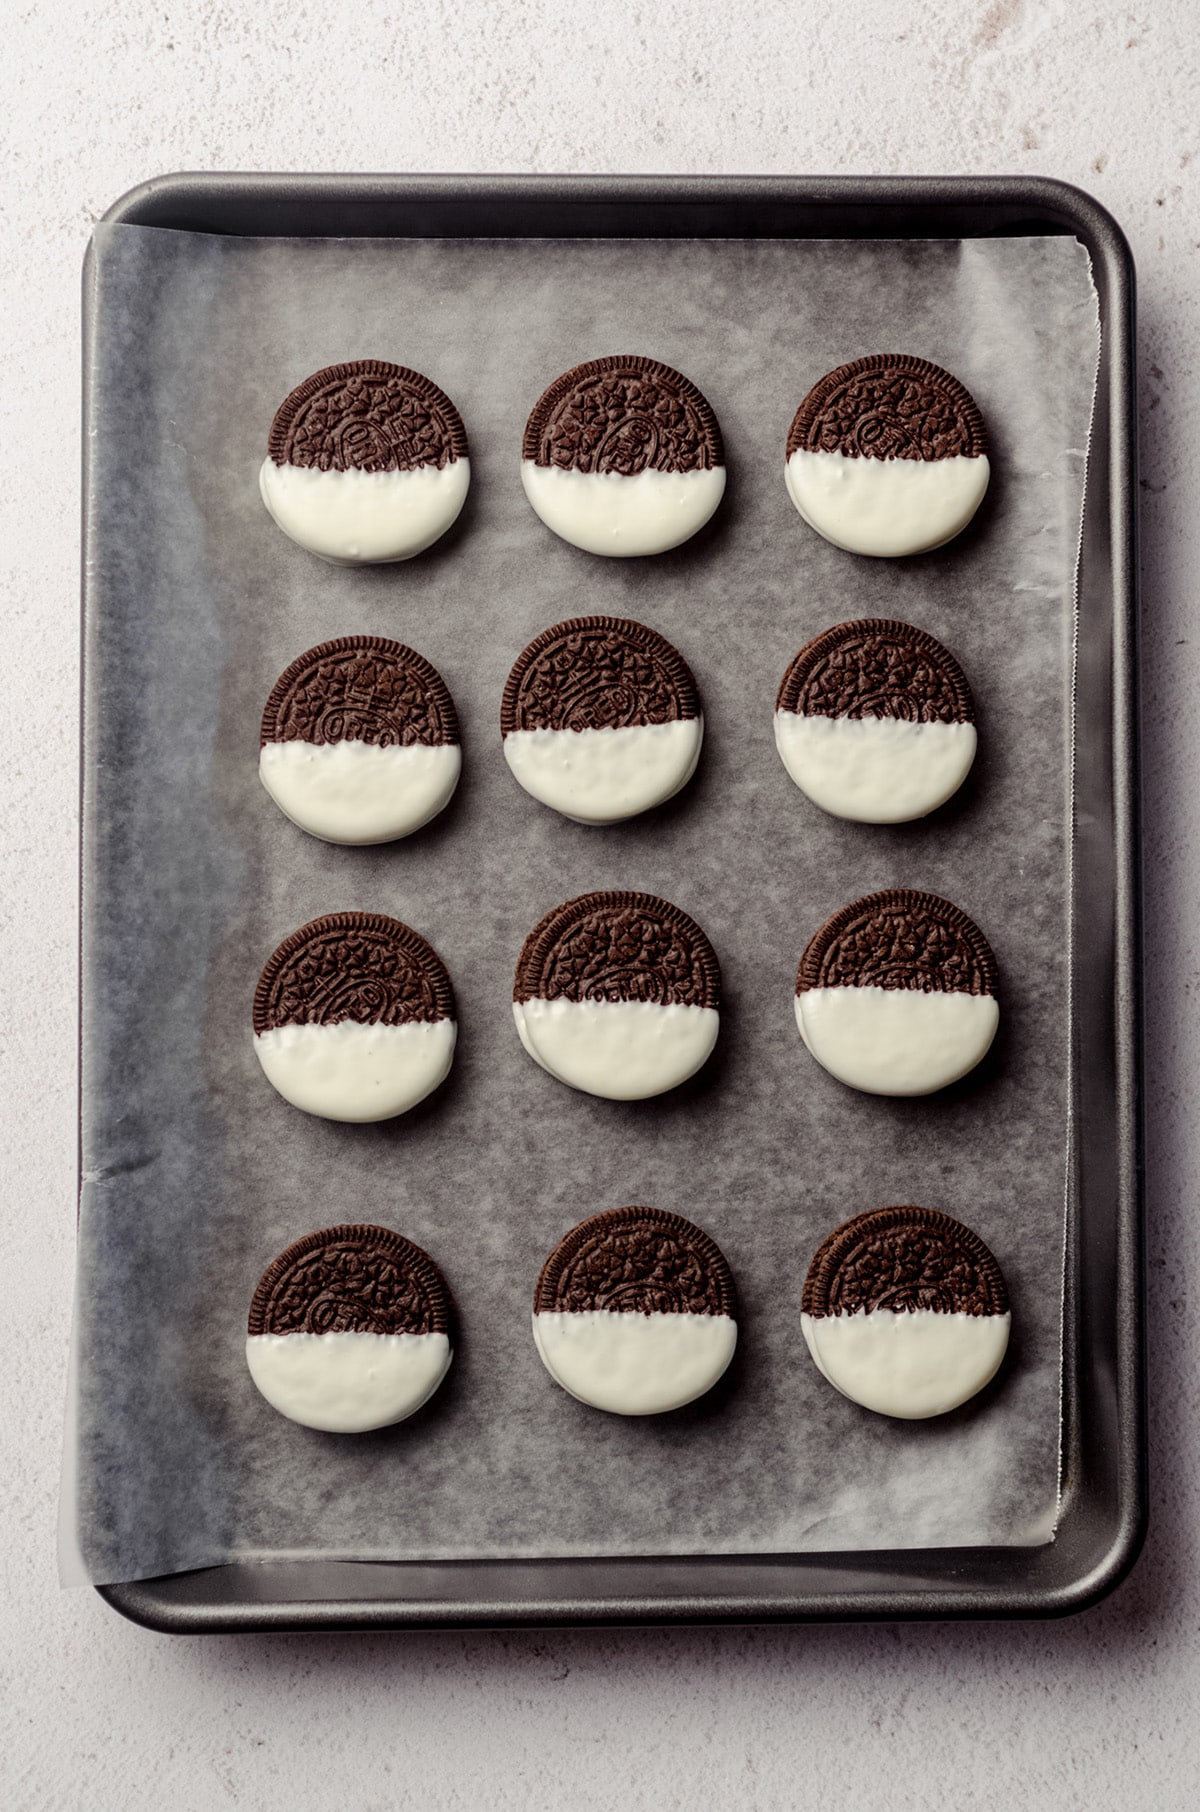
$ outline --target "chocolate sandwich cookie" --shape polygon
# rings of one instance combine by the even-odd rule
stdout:
[[[426,1252],[396,1232],[372,1225],[340,1225],[307,1235],[289,1247],[267,1268],[254,1293],[249,1314],[246,1356],[252,1379],[264,1397],[283,1415],[308,1427],[335,1433],[363,1433],[402,1421],[422,1406],[443,1381],[452,1360],[453,1304],[442,1273]]]
[[[525,648],[513,667],[502,698],[501,727],[505,757],[517,781],[536,798],[576,821],[604,825],[628,818],[674,797],[695,772],[703,736],[703,719],[696,685],[687,663],[670,642],[640,623],[609,617],[574,618],[546,630]]]
[[[544,918],[525,939],[515,974],[513,1009],[517,1031],[527,1052],[549,1073],[574,1088],[611,1100],[650,1098],[678,1085],[697,1072],[713,1050],[719,1029],[720,968],[705,932],[683,910],[655,896],[630,892],[593,892],[562,903]]]
[[[523,441],[522,480],[528,500],[543,522],[563,539],[587,551],[608,557],[661,554],[688,539],[710,519],[726,488],[722,436],[712,407],[694,383],[665,363],[639,356],[612,356],[581,363],[553,381],[529,416]]]
[[[996,962],[986,938],[965,912],[936,895],[907,890],[888,890],[854,901],[832,916],[810,941],[800,962],[794,1008],[801,1037],[812,1055],[839,1080],[865,1092],[897,1096],[924,1096],[952,1083],[972,1069],[989,1050],[999,1022]]]
[[[683,1407],[712,1388],[730,1365],[737,1339],[734,1281],[722,1252],[708,1235],[681,1216],[654,1208],[627,1207],[596,1214],[570,1231],[546,1260],[536,1285],[532,1320],[534,1340],[541,1359],[555,1381],[582,1403],[623,1415],[650,1415]]]
[[[455,1002],[450,978],[439,956],[422,936],[400,921],[380,914],[344,911],[313,920],[284,940],[266,963],[253,998],[254,1048],[267,1078],[286,1100],[307,1112],[334,1120],[362,1123],[392,1118],[413,1108],[444,1080],[451,1066],[456,1040]]]
[[[808,643],[793,659],[778,690],[774,723],[777,748],[791,778],[818,806],[839,817],[862,822],[895,823],[922,817],[944,803],[960,787],[973,762],[977,742],[971,689],[958,662],[938,640],[909,624],[869,618],[837,625]]]
[[[857,1215],[830,1234],[813,1257],[803,1289],[801,1327],[817,1368],[842,1394],[869,1409],[902,1419],[921,1419],[951,1411],[981,1390],[997,1372],[1007,1347],[1011,1322],[1006,1286],[996,1259],[976,1233],[947,1215],[920,1206],[884,1207]]]
[[[350,565],[398,562],[418,554],[440,537],[458,517],[468,490],[470,471],[467,436],[456,407],[436,384],[418,372],[385,361],[359,360],[324,368],[306,379],[287,396],[274,418],[259,479],[262,498],[275,523],[294,541],[331,562]]]
[[[939,547],[962,532],[984,497],[989,478],[988,443],[983,417],[973,398],[959,380],[932,362],[903,354],[876,354],[841,366],[822,377],[799,405],[787,439],[785,476],[790,497],[801,516],[826,539],[847,551],[878,556],[904,556]]]
[[[420,828],[444,808],[456,788],[462,766],[458,722],[451,696],[437,670],[413,649],[381,637],[343,637],[308,650],[289,666],[270,693],[261,723],[259,776],[270,795],[292,821],[318,838],[341,844],[364,845],[399,839]]]

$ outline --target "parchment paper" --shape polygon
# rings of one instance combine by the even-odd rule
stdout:
[[[1039,1543],[1052,1536],[1058,1483],[1061,1283],[1067,1131],[1067,855],[1073,582],[1099,325],[1085,250],[1071,239],[929,242],[248,241],[119,226],[97,230],[92,612],[87,650],[84,1112],[71,1511],[87,1575],[99,1583],[254,1557],[418,1558],[734,1552]],[[800,1287],[814,1246],[843,1217],[892,1201],[928,1203],[966,1219],[994,1248],[1011,1286],[1015,1336],[1001,1378],[971,1406],[931,1423],[890,1422],[847,1403],[814,1370],[799,1334]],[[659,892],[697,916],[718,950],[726,982],[719,1049],[705,1073],[670,1098],[623,1106],[560,1087],[521,1052],[509,1015],[512,969],[525,932],[559,899],[600,886]],[[392,1224],[433,1252],[462,1313],[457,1362],[431,1405],[398,1429],[352,1440],[307,1432],[272,1413],[253,1388],[242,1356],[247,1304],[261,1269],[299,1234],[345,1218]],[[450,967],[459,999],[460,1047],[449,1084],[407,1118],[365,1129],[307,1118],[274,1095],[250,1048],[250,1000],[262,962],[284,935],[316,914],[350,907],[394,913],[430,937]],[[584,1214],[630,1201],[682,1210],[719,1240],[740,1284],[740,1346],[732,1372],[712,1395],[673,1417],[627,1421],[584,1408],[551,1383],[535,1353],[527,1320],[538,1266],[559,1237]],[[413,563],[357,572],[327,566],[286,541],[261,508],[255,480],[275,406],[313,368],[354,356],[390,357],[431,374],[459,404],[472,442],[473,488],[457,529]],[[889,884],[936,890],[973,914],[1002,968],[1002,1034],[988,1063],[952,1091],[924,1102],[877,1099],[841,1087],[804,1053],[793,1022],[793,974],[810,932],[847,899]],[[326,847],[287,823],[257,781],[258,717],[276,675],[309,644],[358,631],[409,641],[445,675],[464,726],[465,777],[451,809],[412,840],[370,851]],[[573,825],[521,793],[503,763],[497,722],[502,684],[519,649],[550,622],[584,611],[633,615],[667,634],[691,662],[703,694],[708,736],[696,780],[663,809],[609,830]],[[773,696],[788,659],[818,630],[855,614],[898,615],[941,636],[963,661],[979,701],[981,753],[964,794],[922,825],[861,828],[826,817],[791,785],[772,744]],[[967,382],[989,421],[995,476],[976,524],[947,550],[902,563],[836,551],[800,522],[783,488],[783,444],[794,406],[825,369],[877,349],[902,349],[940,361]],[[524,502],[517,466],[523,421],[546,382],[579,359],[626,349],[667,359],[701,384],[725,431],[730,487],[711,528],[670,556],[631,562],[595,560],[552,537]]]

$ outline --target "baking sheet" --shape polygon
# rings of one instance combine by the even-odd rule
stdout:
[[[1048,1540],[1057,1496],[1060,1289],[1067,1126],[1066,891],[1072,590],[1099,322],[1084,249],[1072,239],[924,242],[253,241],[117,226],[98,229],[91,607],[85,728],[84,1131],[77,1330],[77,1532],[87,1576],[99,1582],[252,1557],[416,1558],[800,1551]],[[846,1214],[893,1200],[919,1200],[967,1218],[1001,1258],[1014,1300],[1014,1345],[1000,1380],[973,1405],[931,1424],[892,1424],[845,1403],[814,1372],[799,1336],[799,1291],[813,1247]],[[710,1069],[670,1100],[623,1106],[557,1087],[519,1051],[509,1011],[512,966],[525,931],[559,898],[600,885],[662,892],[698,917],[721,955],[726,990],[721,1047]],[[397,1430],[349,1442],[296,1429],[261,1404],[241,1356],[246,1303],[265,1262],[299,1233],[343,1217],[391,1223],[433,1251],[454,1287],[463,1321],[455,1369],[430,1406]],[[456,979],[461,1041],[450,1083],[412,1116],[371,1129],[302,1117],[272,1094],[249,1047],[249,1003],[261,962],[285,933],[316,913],[352,907],[394,912],[432,937]],[[578,1406],[545,1377],[527,1330],[532,1283],[548,1248],[582,1214],[635,1199],[681,1209],[717,1237],[739,1278],[742,1342],[731,1375],[709,1398],[669,1419],[628,1423]],[[362,353],[423,368],[457,400],[472,439],[473,489],[458,528],[413,564],[355,573],[327,567],[286,542],[260,508],[255,478],[272,412],[292,384],[319,365]],[[845,1091],[802,1052],[791,1015],[795,964],[811,930],[845,899],[887,884],[933,888],[978,917],[1003,976],[1001,1039],[984,1069],[934,1101],[894,1103]],[[443,671],[464,723],[465,780],[449,812],[408,843],[355,852],[319,845],[283,821],[257,782],[257,718],[278,671],[313,641],[368,630],[411,641]],[[978,521],[951,549],[903,564],[863,561],[833,550],[799,523],[782,486],[781,447],[795,402],[829,366],[882,345],[933,357],[965,379],[990,421],[996,476]],[[498,699],[512,658],[535,632],[563,615],[596,610],[639,616],[675,641],[698,674],[709,732],[697,780],[647,819],[601,831],[566,823],[518,791],[498,746]],[[794,650],[829,622],[861,613],[899,615],[943,637],[964,662],[979,701],[982,751],[966,793],[926,824],[885,830],[826,819],[788,781],[772,745],[774,688]],[[550,537],[524,503],[516,465],[525,413],[548,379],[579,359],[621,349],[650,351],[695,377],[719,413],[731,468],[726,501],[710,529],[673,555],[630,564],[593,560]]]

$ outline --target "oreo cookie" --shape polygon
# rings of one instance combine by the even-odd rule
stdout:
[[[384,637],[342,637],[306,651],[285,670],[268,697],[261,725],[259,772],[264,786],[281,810],[299,827],[328,842],[353,845],[376,844],[404,837],[425,825],[446,806],[457,785],[462,767],[458,723],[452,698],[437,670],[415,650]]]
[[[879,556],[905,556],[937,548],[957,536],[972,519],[985,493],[990,475],[987,434],[980,408],[960,380],[930,361],[904,354],[876,354],[839,367],[822,377],[798,406],[787,440],[785,475],[789,494],[800,515],[827,540],[851,552]]]
[[[305,1426],[334,1433],[361,1433],[400,1422],[421,1408],[442,1382],[452,1361],[453,1303],[441,1271],[425,1251],[394,1231],[366,1224],[335,1226],[300,1238],[271,1263],[259,1282],[249,1312],[246,1358],[254,1384],[276,1411]]]
[[[776,744],[789,776],[814,802],[833,815],[860,822],[896,824],[925,816],[953,796],[972,766],[977,746],[972,689],[954,656],[936,638],[908,624],[890,620],[868,619],[839,624],[809,642],[794,658],[783,677],[777,697],[774,724]]]
[[[728,1368],[737,1342],[734,1282],[728,1264],[714,1241],[694,1224],[673,1213],[646,1207],[625,1207],[594,1215],[568,1233],[546,1260],[536,1285],[532,1322],[535,1345],[546,1369],[563,1389],[583,1403],[618,1414],[637,1417],[681,1408],[712,1388]]]
[[[859,1214],[829,1234],[814,1256],[803,1288],[801,1326],[809,1351],[822,1375],[845,1396],[868,1409],[901,1419],[923,1419],[951,1411],[982,1390],[999,1369],[1008,1344],[1011,1322],[1007,1290],[998,1263],[979,1236],[949,1215],[921,1207],[885,1207]]]
[[[359,360],[324,368],[304,380],[287,396],[274,418],[259,482],[263,501],[276,524],[295,542],[333,563],[353,565],[398,562],[415,556],[436,541],[457,519],[469,488],[470,468],[466,431],[455,405],[431,379],[408,368],[378,360]]]
[[[698,691],[688,664],[670,642],[639,622],[603,616],[570,619],[546,630],[527,646],[513,666],[502,698],[501,727],[505,757],[516,779],[533,797],[580,823],[607,824],[634,816],[673,797],[689,781],[698,763],[704,728]]]
[[[444,964],[426,940],[404,923],[382,914],[349,912],[326,915],[306,924],[283,941],[266,963],[253,998],[254,1050],[268,1080],[287,1101],[311,1114],[339,1121],[365,1123],[394,1117],[414,1107],[443,1081],[451,1068],[457,1034],[453,988]]]
[[[546,915],[525,940],[516,969],[513,1003],[515,1023],[524,1048],[549,1073],[570,1086],[609,1100],[648,1099],[679,1085],[701,1068],[713,1049],[719,1031],[720,971],[716,954],[701,928],[681,909],[655,896],[631,892],[593,892],[567,901]]]
[[[935,894],[896,889],[869,895],[842,908],[811,939],[800,962],[794,1008],[801,1037],[812,1055],[839,1080],[865,1092],[896,1096],[921,1096],[937,1091],[968,1073],[990,1049],[999,1021],[997,966],[987,939],[965,912]]]
[[[521,473],[526,496],[541,520],[563,539],[589,552],[615,557],[656,554],[674,548],[695,534],[715,512],[725,489],[724,449],[715,413],[695,384],[668,365],[642,356],[613,356],[588,361],[564,373],[547,388],[530,414],[524,434]]]

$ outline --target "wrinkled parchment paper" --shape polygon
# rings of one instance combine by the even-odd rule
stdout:
[[[1066,885],[1073,583],[1099,325],[1085,250],[1071,239],[936,242],[254,241],[107,225],[96,231],[91,611],[87,643],[83,1183],[66,1529],[97,1583],[256,1557],[412,1558],[753,1552],[1038,1543],[1051,1538],[1057,1495],[1067,1081]],[[1013,1294],[1014,1340],[1000,1379],[972,1405],[931,1423],[890,1422],[847,1403],[816,1374],[799,1333],[800,1288],[814,1246],[843,1217],[892,1201],[934,1205],[969,1221],[997,1252]],[[655,891],[696,915],[720,954],[726,990],[718,1055],[697,1080],[666,1100],[619,1105],[567,1091],[522,1054],[510,1018],[511,971],[525,932],[559,899],[596,887]],[[310,1228],[353,1218],[392,1224],[433,1252],[462,1313],[458,1354],[446,1387],[403,1427],[351,1440],[286,1423],[254,1391],[242,1357],[247,1301],[267,1261]],[[350,907],[394,913],[429,935],[452,971],[461,1014],[458,1056],[448,1085],[407,1118],[365,1129],[309,1119],[273,1094],[250,1048],[250,1002],[261,963],[285,934],[316,914]],[[587,1409],[552,1384],[534,1352],[528,1318],[534,1279],[548,1249],[584,1214],[630,1201],[682,1210],[719,1240],[740,1284],[741,1342],[731,1374],[706,1400],[668,1418],[626,1421]],[[391,358],[431,374],[459,404],[471,438],[473,489],[457,529],[411,564],[353,572],[325,565],[285,540],[260,505],[256,477],[275,406],[313,368],[359,355]],[[845,1089],[807,1058],[792,1021],[794,969],[809,934],[845,900],[889,884],[936,890],[971,912],[992,942],[1003,974],[1001,1038],[980,1072],[930,1101],[880,1100]],[[446,677],[464,725],[465,777],[451,809],[410,841],[362,851],[324,846],[286,822],[257,781],[258,717],[277,674],[311,643],[356,631],[385,633],[418,647]],[[538,630],[585,611],[633,615],[673,639],[698,675],[708,727],[699,774],[676,800],[635,822],[602,830],[569,824],[518,790],[499,747],[498,702],[512,659]],[[821,541],[794,513],[783,484],[784,435],[803,392],[830,366],[881,348],[930,356],[966,381],[990,424],[995,477],[975,525],[947,550],[901,563],[854,558]],[[772,745],[774,691],[791,655],[818,630],[857,614],[901,616],[943,638],[963,662],[978,697],[981,755],[961,796],[924,824],[880,829],[827,818],[791,785]],[[716,406],[730,460],[727,498],[710,528],[672,555],[630,562],[596,560],[553,538],[524,502],[517,464],[525,415],[549,379],[581,358],[641,351],[683,368]]]

